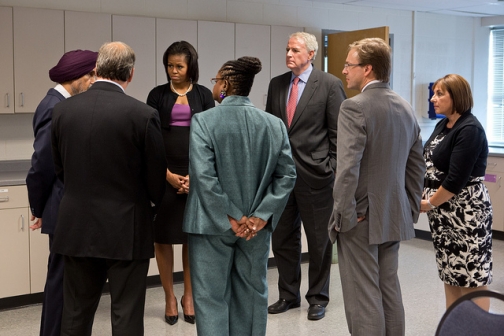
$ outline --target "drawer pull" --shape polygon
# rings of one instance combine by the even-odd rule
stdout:
[[[9,196],[5,196],[7,197],[2,197],[0,198],[0,202],[8,202],[9,200]]]

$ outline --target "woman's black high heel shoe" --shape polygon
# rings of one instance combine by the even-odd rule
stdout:
[[[184,311],[183,313],[184,317],[184,321],[189,323],[191,324],[195,324],[195,315],[186,315]],[[183,310],[184,309],[183,300],[184,296],[182,296],[181,300],[181,304]]]
[[[177,323],[178,319],[178,312],[177,315],[173,316],[165,315],[165,319],[166,323],[170,324],[168,325],[173,325]],[[177,300],[174,301],[177,302]]]

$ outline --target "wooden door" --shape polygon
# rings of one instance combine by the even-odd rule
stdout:
[[[353,97],[360,92],[357,90],[351,90],[347,89],[346,81],[345,77],[342,73],[343,68],[348,52],[348,46],[354,42],[365,38],[378,37],[389,43],[389,29],[388,25],[383,27],[374,28],[345,32],[330,34],[328,36],[328,46],[327,50],[328,62],[328,72],[334,75],[342,80],[345,91],[348,98]]]

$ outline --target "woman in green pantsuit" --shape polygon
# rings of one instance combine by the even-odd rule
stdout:
[[[216,107],[195,115],[192,119],[190,135],[189,168],[191,183],[185,214],[183,230],[188,233],[190,265],[198,335],[265,335],[267,318],[267,264],[271,235],[281,215],[295,182],[296,174],[285,126],[282,120],[254,107],[248,97],[255,74],[261,70],[261,62],[255,57],[242,57],[237,60],[225,62],[214,79],[213,98],[221,104]]]

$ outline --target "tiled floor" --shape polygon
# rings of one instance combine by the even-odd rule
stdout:
[[[444,311],[444,300],[443,285],[437,275],[432,242],[417,239],[402,243],[400,253],[400,277],[406,314],[406,335],[411,336],[434,335],[438,322]],[[306,320],[307,302],[303,301],[301,307],[282,314],[268,316],[267,335],[348,335],[344,312],[338,266],[334,265],[331,272],[331,301],[327,309],[325,318],[319,321],[310,321]],[[164,306],[162,289],[158,287],[148,289],[145,316],[145,336],[168,335],[196,335],[195,326],[184,322],[180,313],[181,317],[176,325],[170,326],[165,323],[163,318]],[[21,336],[38,335],[39,320],[41,305],[37,305],[0,312],[0,336]],[[504,241],[494,240],[494,281],[489,289],[504,293]],[[95,320],[93,336],[111,335],[109,314],[110,304],[109,298],[106,294],[102,299]],[[273,303],[278,299],[276,287],[277,275],[276,269],[271,269],[267,272],[270,291],[269,302]],[[492,301],[491,311],[504,315],[504,303]],[[175,293],[179,299],[182,294],[182,284],[177,284]],[[303,263],[303,277],[307,278],[307,265]],[[302,291],[306,291],[306,281],[304,281]]]

